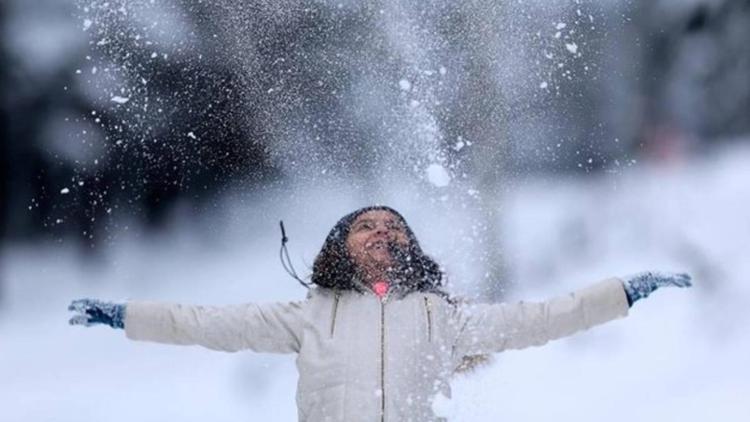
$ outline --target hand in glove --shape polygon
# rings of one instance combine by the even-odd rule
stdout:
[[[682,273],[675,273],[651,271],[647,271],[628,276],[623,278],[624,282],[624,287],[630,307],[638,300],[646,297],[658,288],[667,286],[688,287],[692,286],[690,274]]]
[[[77,313],[68,322],[72,325],[78,325],[91,326],[97,324],[106,324],[114,328],[124,328],[125,309],[126,305],[100,301],[93,299],[79,299],[71,302],[67,310]]]

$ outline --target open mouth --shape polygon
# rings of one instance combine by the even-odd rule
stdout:
[[[388,244],[389,243],[384,240],[380,240],[373,242],[368,245],[368,249],[379,250],[387,250],[388,248]]]

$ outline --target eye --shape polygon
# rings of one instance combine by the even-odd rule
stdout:
[[[400,231],[404,231],[404,228],[402,224],[398,222],[393,221],[389,221],[386,223],[386,227],[391,230]]]
[[[374,229],[375,225],[373,222],[369,221],[365,221],[358,224],[356,229],[357,231],[364,230],[370,230]]]

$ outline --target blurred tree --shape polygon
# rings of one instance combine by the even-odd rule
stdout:
[[[55,61],[40,55],[49,65],[39,66],[23,49],[24,31],[45,25],[51,30],[38,32],[39,36],[76,38],[82,21],[70,21],[71,3],[55,3],[53,7],[32,13],[34,6],[18,1],[13,3],[14,19],[23,19],[28,24],[10,26],[2,44],[2,103],[3,167],[0,238],[28,239],[42,235],[62,236],[73,235],[93,247],[106,240],[114,214],[130,214],[156,225],[163,223],[168,210],[177,199],[185,198],[197,206],[213,197],[219,189],[238,178],[252,181],[273,175],[272,169],[266,165],[262,131],[253,129],[253,120],[239,121],[234,110],[242,99],[235,73],[220,61],[201,61],[201,56],[222,49],[211,43],[211,31],[199,17],[196,27],[210,32],[198,37],[210,41],[189,55],[176,53],[173,60],[154,60],[152,43],[136,42],[136,21],[124,27],[118,12],[110,30],[122,30],[122,37],[111,37],[111,45],[92,38],[90,51],[75,50]],[[148,90],[140,91],[154,103],[140,103],[135,99],[129,104],[143,107],[126,109],[111,100],[124,94],[118,89],[148,85]],[[111,85],[112,80],[125,81],[120,85]],[[6,53],[8,45],[13,45],[13,53]],[[93,23],[83,21],[84,26],[89,29]]]
[[[10,165],[10,159],[9,118],[11,106],[7,97],[7,93],[10,88],[6,66],[9,62],[4,43],[0,41],[0,247],[7,234],[7,226],[9,214],[9,203],[10,199],[9,184],[10,175],[9,171]],[[5,27],[6,21],[6,7],[5,3],[0,3],[0,28]]]
[[[10,144],[9,117],[11,105],[7,97],[7,93],[10,88],[7,72],[6,65],[8,61],[5,45],[0,39],[0,251],[2,251],[4,246],[5,240],[7,235],[10,210],[9,208],[10,200],[10,191],[9,187],[10,183]],[[5,3],[0,3],[0,29],[5,27],[6,21],[6,7]],[[1,305],[4,297],[4,283],[2,278],[0,278],[0,303]],[[0,258],[0,265],[2,265],[2,258]]]
[[[711,144],[720,139],[737,139],[750,132],[750,115],[746,112],[750,107],[750,54],[746,44],[750,37],[750,2],[739,0],[724,0],[716,2],[696,2],[689,3],[662,1],[655,2],[643,1],[638,3],[634,21],[638,28],[638,37],[643,40],[640,67],[641,91],[646,99],[636,145],[645,147],[646,152],[664,158],[680,153],[693,144]]]

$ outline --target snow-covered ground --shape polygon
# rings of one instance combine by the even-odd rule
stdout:
[[[648,269],[685,270],[695,275],[693,290],[664,290],[635,305],[629,317],[540,348],[502,353],[491,365],[455,379],[453,400],[438,399],[434,407],[457,421],[539,421],[543,420],[610,421],[750,421],[750,314],[747,309],[750,290],[748,250],[750,235],[750,147],[741,144],[730,149],[662,167],[644,163],[623,171],[587,178],[528,179],[513,181],[502,201],[501,238],[514,285],[510,300],[544,298],[578,288],[601,278]],[[0,256],[3,297],[0,319],[0,421],[235,421],[296,420],[294,394],[296,379],[293,356],[219,353],[201,349],[130,342],[117,330],[67,326],[69,300],[84,297],[124,300],[129,298],[219,304],[246,301],[292,300],[303,297],[306,292],[284,273],[278,261],[278,219],[283,217],[290,232],[292,256],[299,268],[311,263],[326,233],[338,217],[364,203],[353,193],[321,189],[252,196],[232,195],[219,207],[222,211],[195,223],[176,213],[173,228],[158,236],[140,232],[134,227],[96,257],[84,256],[65,244],[9,247]],[[426,249],[447,265],[451,281],[474,276],[461,262],[462,231],[472,223],[459,212],[394,192],[378,199],[404,211]]]

